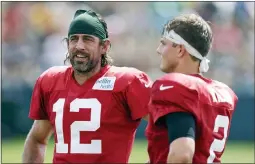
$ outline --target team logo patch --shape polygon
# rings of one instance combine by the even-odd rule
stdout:
[[[113,90],[116,78],[117,77],[102,77],[98,79],[95,83],[92,89],[97,90]]]

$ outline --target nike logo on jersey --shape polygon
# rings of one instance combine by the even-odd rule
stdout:
[[[173,86],[163,86],[163,83],[160,87],[160,91],[161,91],[175,87]]]
[[[98,79],[95,83],[92,89],[97,90],[113,90],[116,78],[117,77],[102,77]]]

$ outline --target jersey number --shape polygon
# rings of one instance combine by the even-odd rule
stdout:
[[[96,131],[100,126],[101,108],[101,104],[97,99],[93,98],[89,99],[77,99],[73,100],[70,104],[70,112],[79,112],[80,108],[90,108],[91,110],[91,120],[89,121],[75,121],[71,124],[70,129],[71,134],[70,135],[70,153],[76,153],[85,154],[83,153],[92,154],[100,154],[102,151],[101,140],[91,140],[91,144],[81,144],[80,141],[80,132],[83,131]],[[56,112],[55,123],[56,135],[57,139],[56,148],[56,153],[68,153],[68,144],[64,143],[63,126],[63,113],[64,109],[65,99],[61,98],[53,105],[53,111]]]
[[[213,88],[209,87],[208,89],[210,92],[212,96],[213,102],[226,102],[232,105],[234,104],[232,97],[230,93],[224,89],[220,88]]]
[[[207,163],[213,163],[215,158],[216,157],[215,152],[217,152],[221,153],[223,150],[225,146],[227,136],[228,132],[229,122],[229,118],[226,116],[221,115],[217,115],[216,120],[215,118],[214,128],[213,132],[217,133],[218,132],[220,127],[222,127],[224,130],[224,134],[223,139],[219,140],[220,139],[214,139],[210,147],[209,154],[210,152],[210,155],[207,160]]]

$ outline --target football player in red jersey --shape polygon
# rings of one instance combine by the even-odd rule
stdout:
[[[145,73],[134,68],[112,66],[110,58],[107,54],[110,44],[108,38],[107,25],[100,15],[91,11],[77,10],[69,28],[67,42],[69,55],[67,57],[72,66],[58,66],[50,68],[41,75],[36,82],[32,96],[29,117],[35,120],[25,142],[23,157],[23,163],[43,163],[47,143],[50,136],[54,134],[55,145],[53,163],[128,163],[129,158],[136,130],[142,118],[148,114],[148,110],[147,105],[149,101],[151,84],[149,77]]]
[[[207,72],[209,68],[208,61],[206,57],[210,49],[212,42],[212,32],[210,27],[207,22],[203,20],[200,16],[193,14],[186,14],[177,17],[167,23],[164,27],[160,45],[157,50],[162,59],[160,69],[167,74],[155,81],[152,87],[151,99],[149,105],[150,116],[148,125],[146,129],[146,134],[148,141],[148,150],[150,163],[206,163],[221,162],[221,157],[224,151],[230,128],[231,119],[237,102],[237,97],[233,91],[226,85],[222,83],[205,77],[200,74],[203,72]]]

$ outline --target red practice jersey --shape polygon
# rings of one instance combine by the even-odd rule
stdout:
[[[188,112],[192,114],[196,120],[196,129],[195,152],[193,159],[193,163],[205,163],[220,162],[220,159],[224,150],[230,129],[230,124],[237,100],[237,97],[233,91],[226,85],[217,81],[207,79],[199,75],[188,75],[177,73],[171,73],[164,76],[155,82],[152,87],[152,92],[151,99],[149,104],[150,118],[146,131],[146,135],[148,140],[148,151],[151,163],[166,163],[169,150],[169,143],[167,127],[161,118],[169,113],[178,112]]]
[[[64,66],[62,67],[52,67],[41,75],[36,82],[33,93],[31,103],[29,117],[35,120],[49,120],[54,129],[55,148],[54,153],[53,163],[127,163],[129,158],[136,131],[142,117],[148,114],[148,110],[147,105],[150,98],[151,82],[146,74],[134,68],[107,66],[94,76],[86,81],[83,85],[79,85],[73,78],[73,68]]]

